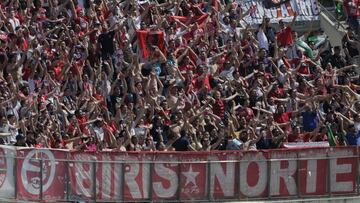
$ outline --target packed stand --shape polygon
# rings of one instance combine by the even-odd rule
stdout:
[[[285,143],[327,141],[332,145],[360,145],[360,76],[355,70],[359,67],[352,64],[360,53],[359,36],[351,26],[343,37],[343,47],[331,47],[324,33],[320,30],[313,30],[301,36],[292,29],[297,16],[290,22],[281,21],[274,27],[265,15],[262,24],[254,26],[247,25],[243,18],[252,13],[254,8],[243,10],[240,5],[230,0],[175,0],[169,1],[101,0],[44,0],[6,0],[0,2],[0,107],[0,142],[4,145],[35,147],[78,149],[88,151],[112,150],[127,151],[169,151],[248,150],[282,148]]]

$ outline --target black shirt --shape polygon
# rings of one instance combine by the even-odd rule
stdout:
[[[340,55],[336,56],[338,55],[332,55],[330,59],[330,63],[331,63],[333,67],[341,68],[345,66],[346,66],[346,62],[345,58],[342,58],[344,57]]]
[[[347,48],[349,53],[350,57],[353,57],[359,55],[359,53],[356,47],[354,46],[349,42],[348,41],[346,35],[345,35],[342,40],[343,47],[344,49]],[[350,38],[351,40],[355,40],[357,39],[351,38]],[[349,60],[348,58],[347,60]]]
[[[271,147],[271,140],[269,139],[264,139],[262,136],[261,139],[256,143],[257,149],[270,149]]]
[[[115,49],[114,48],[114,44],[113,40],[115,33],[115,31],[111,31],[109,32],[100,34],[98,38],[98,41],[101,45],[101,51],[103,55],[109,53],[107,54],[113,55]]]
[[[154,125],[152,129],[150,131],[151,136],[152,136],[154,141],[156,142],[160,142],[160,133],[161,133],[163,140],[164,143],[166,144],[168,140],[168,136],[169,128],[167,125],[161,124],[163,125],[159,126]]]
[[[185,136],[183,136],[181,137],[175,141],[172,145],[175,149],[177,151],[187,151],[188,149],[189,144],[190,146],[190,142],[189,142],[187,137]]]

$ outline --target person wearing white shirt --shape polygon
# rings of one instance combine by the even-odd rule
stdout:
[[[257,35],[257,39],[259,43],[259,48],[261,49],[263,48],[267,50],[265,51],[269,51],[269,42],[266,35],[264,31],[266,26],[265,19],[264,17],[263,23],[260,25]]]
[[[13,11],[10,11],[10,13],[9,20],[8,20],[11,25],[14,32],[15,32],[16,28],[20,26],[20,22],[15,16],[15,11],[11,10]]]

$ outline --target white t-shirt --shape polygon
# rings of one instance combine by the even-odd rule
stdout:
[[[359,132],[360,130],[360,122],[354,122],[354,126],[357,132]]]
[[[102,128],[95,127],[94,130],[95,133],[99,140],[102,141],[104,140],[104,132]]]
[[[0,132],[3,133],[11,133],[11,135],[4,137],[3,136],[4,140],[4,141],[6,144],[15,143],[16,141],[17,128],[10,127],[10,126],[11,125],[7,124],[1,127],[0,128]]]
[[[233,72],[236,70],[234,69],[236,68],[232,67],[228,70],[224,70],[220,73],[220,77],[224,79],[232,80],[234,79],[233,74]]]
[[[269,111],[273,113],[275,113],[277,109],[277,105],[269,105],[268,108]]]
[[[20,21],[16,18],[10,18],[9,21],[15,33],[15,31],[16,27],[20,26]]]
[[[267,38],[263,30],[261,29],[259,29],[259,32],[257,34],[257,39],[259,43],[259,47],[260,49],[263,48],[267,50],[269,50],[269,43]]]

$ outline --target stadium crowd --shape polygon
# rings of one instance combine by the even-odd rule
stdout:
[[[359,25],[351,17],[351,24],[343,38],[343,46],[332,47],[323,31],[313,29],[309,24],[309,32],[300,35],[292,29],[297,16],[296,12],[292,22],[281,21],[275,26],[270,24],[270,19],[265,16],[261,25],[253,26],[247,24],[243,19],[257,8],[244,9],[234,0],[160,0],[154,1],[124,0],[2,0],[0,6],[0,144],[20,146],[77,149],[89,151],[107,150],[134,151],[169,151],[248,150],[282,148],[285,142],[313,142],[328,141],[330,145],[360,145],[360,77],[354,64],[360,52]]]

